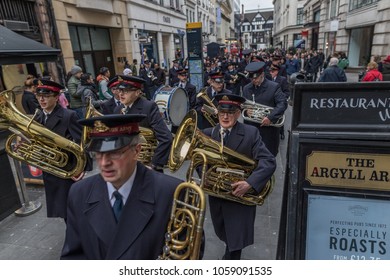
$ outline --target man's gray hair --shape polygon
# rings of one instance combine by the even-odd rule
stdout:
[[[339,60],[338,59],[338,58],[333,57],[330,59],[329,66],[333,66],[338,65]]]

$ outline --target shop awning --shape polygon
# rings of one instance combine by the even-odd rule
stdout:
[[[33,40],[18,34],[1,25],[0,26],[0,65],[21,64],[31,63],[38,62],[55,61],[57,57],[61,50],[52,48]]]

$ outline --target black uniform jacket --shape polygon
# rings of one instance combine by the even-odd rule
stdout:
[[[40,110],[40,106],[38,101],[33,92],[27,91],[25,90],[23,93],[22,99],[21,103],[23,108],[26,113],[26,114],[33,115],[35,112],[36,108],[39,108]]]
[[[144,120],[140,122],[140,126],[147,128],[152,129],[155,134],[158,143],[156,148],[152,159],[152,163],[156,166],[163,166],[167,163],[169,155],[173,137],[159,111],[157,104],[153,101],[147,100],[141,97],[136,100],[131,107],[131,108],[126,111],[127,114],[144,114],[147,116]],[[117,114],[121,114],[122,106],[117,106],[113,112]]]
[[[65,241],[62,252],[61,259],[124,259],[155,260],[161,254],[171,210],[174,191],[181,181],[175,178],[146,168],[142,163],[137,163],[137,171],[132,190],[122,210],[121,217],[118,224],[116,223],[108,195],[107,184],[99,174],[90,177],[74,184],[69,194],[67,227]]]
[[[66,206],[68,194],[70,187],[74,182],[72,179],[62,179],[49,173],[43,172],[43,178],[45,187],[47,211],[47,217],[59,217],[66,218]],[[78,118],[75,111],[62,108],[61,106],[57,104],[53,111],[49,116],[44,126],[50,130],[61,136],[79,144],[81,139],[81,133],[82,129],[80,124],[77,121]],[[45,114],[42,111],[37,115],[36,119],[39,123],[44,124]]]
[[[256,206],[249,206],[239,203],[215,197],[209,196],[210,211],[215,231],[217,236],[226,243],[231,251],[239,250],[249,245],[253,244],[254,236],[254,224],[256,212]],[[270,179],[276,168],[276,159],[267,149],[261,139],[259,132],[255,127],[237,122],[232,129],[225,145],[239,154],[247,157],[256,161],[257,164],[251,175],[245,180],[259,193]],[[220,141],[219,124],[214,128],[204,129],[204,133],[215,140]]]
[[[251,101],[274,108],[268,117],[272,123],[276,123],[279,117],[283,115],[287,107],[287,97],[282,91],[279,84],[265,79],[264,80],[261,85],[257,88],[251,83],[245,86],[243,90],[243,97]],[[265,126],[261,127],[259,123],[254,122],[245,120],[244,122],[255,126],[259,129],[263,141],[270,152],[275,156],[278,154],[279,144],[280,140],[279,133],[280,128],[273,126]]]
[[[117,106],[116,101],[114,97],[113,97],[108,100],[107,100],[101,104],[102,112],[103,115],[113,114],[115,109],[118,105]]]

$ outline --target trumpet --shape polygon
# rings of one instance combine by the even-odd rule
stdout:
[[[247,100],[246,102],[241,105],[242,109],[242,116],[244,120],[255,122],[261,124],[263,120],[266,116],[267,118],[274,108],[272,107],[257,103]],[[285,115],[281,115],[275,123],[271,123],[270,126],[279,127],[283,126],[285,118]]]
[[[217,109],[215,105],[214,105],[212,101],[207,94],[207,87],[204,87],[197,95],[196,97],[198,98],[202,98],[207,104],[203,104],[203,108],[205,112],[203,114],[204,116],[211,125],[214,126],[216,125],[216,121],[217,117],[215,111],[216,113]]]

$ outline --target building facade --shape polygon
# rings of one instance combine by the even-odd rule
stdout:
[[[304,41],[303,48],[312,49],[323,49],[326,55],[330,55],[335,52],[344,52],[348,56],[350,67],[363,67],[376,56],[383,58],[390,54],[390,1],[382,0],[307,0],[303,1],[299,0],[290,1],[284,0],[274,0],[274,44],[283,48],[296,47],[295,43]]]
[[[244,49],[264,49],[269,47],[273,45],[273,38],[272,32],[274,20],[273,17],[273,12],[272,8],[268,9],[264,9],[252,10],[245,11],[244,15],[244,19],[241,28],[242,40]]]

